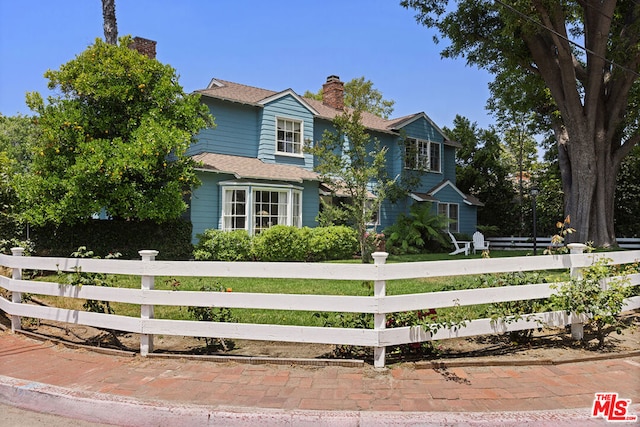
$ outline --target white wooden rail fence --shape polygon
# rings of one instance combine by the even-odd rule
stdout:
[[[375,264],[256,263],[242,262],[154,261],[157,251],[140,251],[142,261],[39,257],[22,257],[22,248],[13,248],[13,256],[0,255],[0,264],[13,270],[12,278],[0,276],[0,287],[12,292],[11,301],[0,296],[0,309],[12,317],[12,330],[20,329],[20,317],[37,318],[142,334],[140,352],[143,357],[153,350],[153,334],[185,336],[364,346],[374,347],[374,366],[383,367],[385,363],[385,347],[403,344],[538,328],[541,323],[551,326],[576,325],[576,334],[586,318],[559,312],[536,313],[516,321],[477,319],[456,330],[440,329],[433,335],[418,326],[385,329],[386,314],[405,311],[545,298],[554,293],[551,284],[539,284],[387,296],[385,288],[388,280],[571,268],[572,274],[578,274],[580,268],[591,265],[596,255],[611,258],[616,265],[640,261],[640,251],[624,251],[601,254],[581,254],[583,245],[577,245],[572,254],[488,259],[462,259],[439,261],[386,264],[387,253],[374,253]],[[374,296],[348,296],[210,292],[154,290],[155,276],[169,276],[329,279],[374,281]],[[206,322],[181,320],[155,319],[153,309],[156,305],[242,308],[367,313],[374,313],[374,329]],[[22,269],[50,271],[78,271],[141,276],[141,289],[128,289],[112,287],[61,285],[57,283],[22,280]],[[33,305],[21,303],[21,293],[26,293],[136,304],[141,306],[140,318]],[[625,310],[640,308],[640,296],[626,300]],[[630,286],[640,285],[640,273],[630,276]]]
[[[490,249],[501,250],[529,250],[533,249],[533,237],[524,237],[510,236],[508,237],[488,237],[484,240],[490,241]],[[640,249],[640,238],[617,238],[617,243],[620,248],[634,250]],[[537,248],[542,254],[542,251],[551,245],[551,237],[536,237],[536,244]]]

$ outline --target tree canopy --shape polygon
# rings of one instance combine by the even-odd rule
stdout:
[[[462,148],[458,150],[456,162],[456,186],[464,193],[473,195],[484,202],[486,206],[478,207],[478,223],[492,228],[493,232],[503,235],[517,234],[521,233],[521,226],[519,222],[516,202],[516,194],[511,174],[515,169],[505,155],[506,150],[495,131],[480,129],[476,123],[471,123],[469,119],[461,116],[456,116],[453,129],[443,129],[454,140],[462,143]],[[500,211],[500,215],[495,214]]]
[[[565,214],[571,214],[572,226],[578,231],[571,236],[575,241],[593,241],[598,247],[615,244],[614,221],[614,198],[617,174],[623,160],[640,141],[638,100],[640,68],[640,4],[634,0],[614,1],[577,1],[537,0],[516,2],[461,0],[402,0],[402,6],[416,9],[419,22],[436,30],[451,43],[442,50],[443,57],[465,57],[470,65],[482,67],[500,77],[505,84],[521,81],[519,89],[524,95],[522,106],[543,114],[557,141],[558,160],[565,200]]]
[[[20,115],[16,116],[6,116],[0,115],[0,240],[4,238],[15,237],[18,230],[18,199],[14,187],[14,176],[29,170],[32,159],[33,148],[40,137],[40,133],[32,118]]]
[[[185,192],[198,183],[193,170],[193,161],[185,155],[193,137],[200,129],[214,124],[208,108],[199,101],[199,95],[185,95],[174,69],[128,48],[132,39],[123,36],[116,46],[97,39],[94,44],[56,71],[48,70],[44,76],[49,79],[48,88],[57,90],[58,95],[49,97],[46,104],[39,93],[27,93],[27,103],[35,113],[42,136],[35,145],[31,169],[17,179],[24,218],[33,223],[73,223],[85,220],[104,209],[110,217],[131,220],[154,220],[159,222],[179,217],[186,209]]]
[[[395,101],[391,100],[385,100],[381,92],[373,87],[373,82],[362,77],[352,79],[344,84],[344,106],[352,108],[361,111],[366,111],[381,117],[387,118],[391,115]],[[315,93],[308,91],[305,92],[304,97],[320,100],[324,99],[322,89]]]

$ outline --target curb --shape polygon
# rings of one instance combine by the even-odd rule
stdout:
[[[528,424],[561,426],[588,425],[602,425],[603,420],[590,417],[590,409],[580,409],[545,411],[489,413],[481,412],[426,412],[322,411],[284,410],[179,404],[165,401],[146,401],[100,393],[91,393],[44,384],[0,376],[0,402],[26,410],[45,413],[92,422],[137,427],[150,427],[169,424],[174,427],[201,426],[240,426],[253,425],[270,426],[293,425],[357,426],[442,425],[459,425],[519,426]],[[640,405],[632,405],[631,409],[637,413]]]

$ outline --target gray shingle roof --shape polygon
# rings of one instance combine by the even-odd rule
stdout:
[[[234,175],[238,179],[256,179],[275,180],[291,182],[314,181],[320,180],[318,174],[303,168],[290,165],[285,165],[266,163],[256,158],[245,157],[210,153],[201,153],[192,157],[196,162],[201,163],[199,167],[203,170],[220,173],[225,173]]]

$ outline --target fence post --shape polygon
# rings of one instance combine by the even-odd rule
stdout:
[[[11,324],[12,332],[17,332],[15,331],[21,330],[21,316],[11,315]],[[22,269],[18,268],[12,268],[12,279],[17,280],[22,280]],[[25,249],[21,247],[11,247],[12,256],[16,256],[19,257],[23,255]],[[12,303],[21,303],[22,297],[21,292],[12,291]]]
[[[376,346],[374,349],[374,368],[384,368],[385,364],[386,348],[385,346]],[[374,313],[374,330],[378,332],[377,336],[379,341],[379,331],[386,329],[386,313]],[[374,283],[374,297],[378,298],[386,295],[386,280],[376,280]],[[386,260],[389,254],[386,252],[374,252],[372,255],[375,265],[382,265],[386,263]]]
[[[571,322],[571,336],[573,340],[582,340],[584,337],[584,324],[581,322]],[[571,243],[566,246],[570,249],[570,254],[582,254],[587,249],[587,245],[579,243]],[[572,267],[570,273],[572,279],[582,279],[582,269],[578,268]]]
[[[153,335],[142,333],[140,340],[140,353],[142,357],[147,356],[149,352],[153,352]],[[142,259],[142,262],[149,262],[154,261],[159,252],[156,250],[142,250],[138,252]],[[141,318],[142,320],[154,318],[154,305],[141,304]],[[143,275],[141,279],[141,287],[142,291],[154,289],[154,276]]]

